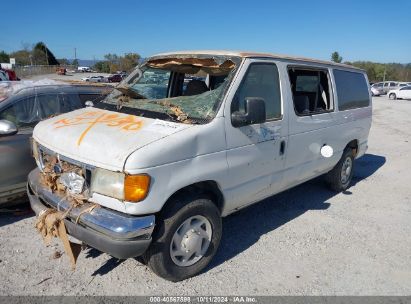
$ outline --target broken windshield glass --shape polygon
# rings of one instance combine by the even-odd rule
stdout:
[[[130,77],[120,84],[117,89],[103,102],[116,105],[118,111],[124,108],[131,109],[138,109],[144,116],[144,111],[151,113],[159,113],[168,115],[171,119],[186,123],[198,123],[210,121],[215,116],[235,69],[235,62],[224,56],[224,60],[212,58],[170,57],[161,58],[156,57],[148,61],[135,71],[139,71],[135,77]]]

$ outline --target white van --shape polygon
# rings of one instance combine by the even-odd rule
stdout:
[[[92,71],[90,67],[84,66],[79,66],[77,69],[78,72],[90,72]]]
[[[91,246],[120,259],[141,256],[155,273],[168,280],[177,281],[196,275],[207,265],[216,253],[222,234],[221,218],[249,205],[321,175],[333,190],[342,191],[348,188],[353,174],[354,160],[365,153],[372,115],[372,108],[367,76],[364,71],[350,66],[328,62],[268,54],[219,51],[194,51],[162,54],[149,58],[129,76],[104,100],[90,107],[65,114],[40,122],[33,131],[33,152],[39,168],[29,174],[28,193],[33,210],[38,214],[49,208],[69,211],[64,222],[71,236]],[[75,208],[66,197],[69,193],[85,197],[85,203]],[[64,185],[63,190],[43,183],[44,177]],[[92,203],[100,206],[91,210]]]

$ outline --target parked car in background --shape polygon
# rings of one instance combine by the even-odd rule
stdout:
[[[0,81],[9,81],[9,79],[8,75],[5,71],[0,69]]]
[[[400,82],[397,84],[397,88],[399,88],[409,86],[411,85],[411,83],[404,82]]]
[[[391,90],[393,90],[397,88],[398,84],[398,82],[392,81],[385,81],[383,87],[384,94],[386,94]]]
[[[370,89],[372,96],[379,96],[384,94],[383,86],[381,85],[379,86],[378,84],[375,84],[371,85]]]
[[[20,80],[17,76],[14,70],[5,68],[3,67],[1,67],[0,70],[1,71],[5,73],[9,81],[16,81]]]
[[[84,107],[87,100],[94,101],[103,99],[110,91],[110,88],[105,87],[81,86],[76,86],[61,84],[44,84],[22,81],[18,82],[4,82],[0,83],[0,196],[0,204],[8,203],[24,196],[26,192],[26,178],[29,172],[35,167],[35,163],[32,158],[29,140],[32,134],[34,126],[40,121],[49,117]]]
[[[80,80],[82,80],[88,82],[106,82],[106,78],[103,76],[92,76],[88,77],[85,77]]]
[[[388,95],[389,99],[393,100],[400,99],[411,99],[411,85],[407,85],[409,86],[403,86],[397,89],[389,91]]]
[[[108,77],[108,82],[121,82],[123,79],[121,75],[119,74],[114,74]]]

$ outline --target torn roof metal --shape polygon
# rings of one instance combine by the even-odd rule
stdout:
[[[146,64],[151,67],[156,68],[167,69],[173,71],[180,72],[188,74],[195,74],[201,72],[212,75],[221,75],[228,74],[235,66],[235,64],[231,58],[213,56],[203,57],[194,57],[192,53],[189,58],[181,55],[161,57],[149,58]]]
[[[147,59],[150,60],[157,59],[165,57],[187,57],[191,55],[206,57],[208,56],[211,57],[251,58],[268,58],[279,59],[292,60],[304,62],[323,64],[328,65],[347,68],[364,71],[364,70],[356,67],[344,64],[328,61],[309,58],[292,56],[280,54],[265,53],[246,51],[215,50],[187,50],[183,51],[179,51],[163,53],[157,54]]]

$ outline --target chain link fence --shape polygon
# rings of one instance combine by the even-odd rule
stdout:
[[[38,65],[35,66],[18,66],[14,67],[14,71],[16,72],[17,77],[21,78],[20,79],[24,78],[28,78],[32,76],[38,75],[51,74],[56,73],[58,67],[72,70],[76,70],[76,67],[71,65],[63,66]]]

